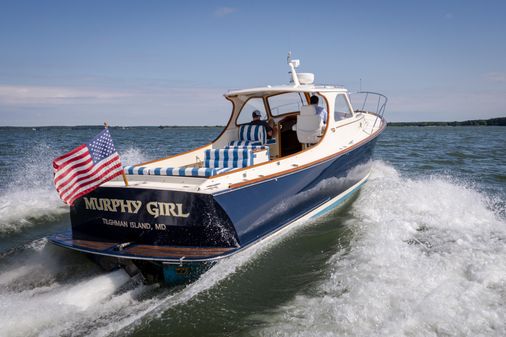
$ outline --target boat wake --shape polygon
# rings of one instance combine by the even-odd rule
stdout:
[[[345,224],[354,234],[351,243],[344,248],[335,247],[337,252],[327,263],[327,277],[320,283],[264,316],[254,315],[264,326],[253,335],[273,336],[376,335],[380,336],[477,335],[505,336],[506,268],[506,223],[494,207],[499,203],[472,188],[444,177],[405,178],[389,165],[376,161],[369,181],[351,207],[352,216]],[[129,333],[160,318],[168,309],[186,304],[211,290],[269,249],[271,244],[262,245],[260,249],[242,252],[217,264],[193,283],[185,287],[171,288],[144,285],[132,279],[122,270],[105,273],[84,256],[51,245],[43,238],[0,255],[0,336],[103,336]]]
[[[140,164],[141,163],[148,161],[148,159],[144,153],[139,149],[135,147],[129,147],[119,152],[121,160],[121,161],[124,166]]]
[[[23,159],[21,166],[15,170],[12,170],[13,174],[9,177],[7,186],[0,190],[0,237],[40,224],[45,224],[62,219],[63,215],[69,212],[69,208],[59,199],[52,182],[52,173],[51,160],[59,155],[56,151],[45,144],[39,144],[27,155]],[[122,161],[125,165],[136,164],[145,161],[145,157],[139,149],[130,147],[121,152]]]
[[[57,152],[45,143],[40,143],[33,148],[30,152],[23,156],[22,160],[12,168],[8,177],[4,177],[7,183],[4,188],[0,188],[0,236],[5,236],[6,234],[19,231],[26,227],[32,226],[38,223],[44,223],[56,220],[60,216],[68,212],[68,207],[64,206],[58,197],[52,184],[52,174],[51,159],[57,156]]]
[[[124,270],[119,270],[105,274],[93,263],[79,253],[71,253],[48,243],[46,239],[42,239],[0,256],[0,336],[53,336],[57,335],[74,336],[106,336],[121,331],[125,333],[136,328],[140,324],[145,324],[158,317],[169,308],[185,303],[200,294],[212,288],[234,273],[244,264],[251,260],[252,255],[259,252],[244,252],[219,263],[204,274],[195,282],[185,287],[169,288],[162,288],[157,285],[147,286],[133,279]]]
[[[46,223],[58,220],[64,214],[68,213],[68,207],[64,205],[58,197],[54,189],[39,187],[30,187],[26,189],[22,186],[10,187],[6,190],[2,191],[0,195],[0,236],[4,236],[10,233],[16,232],[39,223]]]
[[[506,336],[506,273],[506,221],[501,217],[502,211],[494,208],[498,202],[461,182],[445,177],[405,178],[392,167],[382,162],[375,162],[371,177],[352,207],[352,218],[345,224],[352,229],[354,237],[349,246],[340,249],[328,263],[328,277],[308,293],[301,293],[288,303],[276,309],[274,315],[262,316],[265,325],[257,334],[266,336],[320,336],[347,335],[370,336],[398,336],[475,335]]]

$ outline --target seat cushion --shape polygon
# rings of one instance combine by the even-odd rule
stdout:
[[[231,145],[225,146],[224,150],[225,149],[241,149],[258,150],[269,149],[269,147],[265,145],[262,145],[256,144],[254,145]]]
[[[246,125],[241,125],[239,129],[239,141],[249,141],[260,142],[261,144],[265,144],[267,139],[266,129],[263,125],[259,125],[245,124]]]
[[[224,168],[233,167],[231,168],[245,167],[253,164],[253,153],[251,149],[245,148],[233,147],[235,148],[219,149],[209,149],[205,151],[204,167],[209,168]]]
[[[185,167],[157,167],[153,168],[138,166],[126,166],[124,168],[125,174],[130,175],[150,175],[173,176],[183,176],[204,177],[208,177],[223,173],[234,169],[233,167],[227,168],[207,168]]]
[[[149,169],[148,167],[138,166],[125,166],[124,169],[125,174],[130,175],[149,175]]]
[[[229,147],[244,146],[262,146],[262,143],[258,141],[242,141],[234,140],[229,143]]]
[[[158,168],[150,168],[150,175],[154,175],[177,176],[195,176],[208,177],[212,176],[228,171],[232,170],[234,168],[199,168],[193,167],[169,168],[171,167],[165,168],[162,167]]]

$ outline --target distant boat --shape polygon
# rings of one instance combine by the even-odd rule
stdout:
[[[387,99],[383,95],[372,93],[361,93],[364,98],[376,97],[378,103],[375,111],[353,110],[348,90],[339,86],[313,84],[314,75],[310,73],[296,73],[300,61],[289,58],[288,62],[291,72],[291,84],[230,91],[224,96],[232,105],[231,116],[227,125],[219,136],[211,143],[187,152],[125,168],[130,183],[126,187],[120,178],[109,182],[78,200],[70,209],[71,230],[48,238],[54,244],[90,254],[101,265],[109,269],[124,267],[131,273],[139,272],[148,280],[162,280],[169,284],[175,284],[195,279],[216,261],[254,247],[263,241],[283,231],[290,230],[295,222],[318,217],[328,213],[360,188],[369,175],[373,150],[377,139],[387,125],[383,117]],[[267,119],[257,124],[249,124],[253,111],[257,111]],[[321,107],[309,104],[313,95],[318,96]],[[326,109],[326,125],[318,113],[322,107]],[[270,138],[266,124],[273,129],[274,133]]]

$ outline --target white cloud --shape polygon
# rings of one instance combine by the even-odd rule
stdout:
[[[238,11],[238,9],[229,7],[223,7],[219,8],[214,11],[214,15],[218,17],[223,17],[229,15]]]
[[[506,83],[506,73],[502,72],[491,72],[483,74],[483,77],[485,80],[493,82]]]
[[[105,120],[109,121],[111,125],[209,125],[224,124],[228,119],[231,109],[230,103],[223,97],[224,89],[216,88],[190,88],[178,87],[134,88],[127,90],[95,88],[83,88],[67,87],[0,85],[0,125],[67,125],[100,124]]]
[[[4,85],[0,85],[0,104],[10,105],[29,104],[57,104],[74,103],[77,101],[108,101],[131,96],[131,94],[125,92],[97,89],[76,88],[66,87],[38,86],[26,86]]]
[[[389,104],[387,108],[386,116],[389,121],[457,121],[473,119],[486,119],[495,117],[506,116],[506,90],[495,90],[493,91],[471,91],[461,92],[439,91],[396,96],[389,97]]]

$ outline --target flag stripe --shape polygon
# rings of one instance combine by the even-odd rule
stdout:
[[[93,165],[92,161],[89,162],[74,168],[71,172],[70,172],[62,179],[58,181],[55,180],[55,185],[57,189],[58,190],[62,189],[65,185],[75,177],[77,176],[81,176],[91,169]]]
[[[104,159],[98,163],[89,170],[81,174],[73,174],[71,180],[63,183],[56,184],[57,191],[61,194],[78,182],[82,184],[83,182],[91,176],[96,175],[98,170],[102,170],[104,166],[109,165],[115,161],[119,161],[119,156],[116,154]],[[82,170],[76,170],[76,173],[82,172]]]
[[[63,163],[69,159],[71,159],[70,157],[74,158],[76,155],[80,155],[75,153],[78,153],[76,152],[83,153],[81,152],[84,148],[87,152],[86,146],[87,145],[83,144],[68,153],[59,157],[54,160],[53,161],[53,166],[55,169],[61,166],[62,164]]]
[[[76,189],[91,182],[99,180],[103,176],[112,168],[117,166],[119,163],[118,162],[119,156],[116,155],[117,158],[113,158],[112,160],[105,160],[99,165],[93,167],[94,171],[83,177],[78,181],[72,185],[71,189],[66,189],[66,191],[59,191],[63,199],[66,199],[68,195],[72,194]]]
[[[67,199],[69,195],[73,194],[77,190],[84,186],[100,179],[105,175],[107,174],[110,169],[114,168],[119,164],[116,162],[114,162],[104,167],[99,168],[97,172],[92,175],[90,175],[80,181],[76,183],[69,189],[65,191],[59,191],[59,192],[62,197],[62,199]]]
[[[56,175],[55,173],[54,181],[56,186],[62,185],[63,184],[71,178],[74,174],[84,170],[90,169],[93,165],[93,162],[91,157],[88,153],[86,160],[82,161],[81,160],[74,165],[66,168],[62,171],[59,172],[62,174]]]
[[[123,168],[118,154],[115,149],[108,129],[105,129],[88,143],[79,146],[66,154],[59,157],[53,161],[54,175],[54,184],[62,200],[71,206],[76,199],[92,191],[104,183],[122,174]]]
[[[67,203],[72,204],[73,204],[74,200],[75,200],[81,196],[90,192],[100,185],[105,181],[103,180],[107,181],[112,179],[117,176],[121,175],[121,169],[119,168],[115,168],[114,170],[109,172],[106,176],[103,177],[103,179],[100,179],[92,183],[90,183],[80,188],[71,195],[70,195],[63,200],[67,202]]]
[[[95,177],[94,179],[87,182],[83,184],[80,184],[76,185],[77,189],[76,189],[71,193],[69,193],[62,197],[63,201],[76,198],[75,196],[90,188],[94,186],[97,186],[104,182],[109,180],[115,177],[116,176],[110,177],[108,176],[112,173],[114,173],[119,171],[121,175],[121,170],[117,170],[119,166],[116,163],[116,166],[113,166],[98,177]]]
[[[64,165],[60,167],[59,167],[57,172],[55,172],[55,176],[54,179],[56,180],[60,177],[68,174],[69,171],[75,166],[79,164],[84,163],[91,160],[91,156],[90,156],[89,152],[87,152],[82,154],[75,158],[75,161],[69,162]]]
[[[83,187],[70,196],[66,199],[67,202],[72,205],[75,200],[84,195],[92,191],[104,182],[112,179],[122,174],[122,167],[120,163],[115,169],[111,171],[105,176],[101,179],[93,183],[87,185]]]

